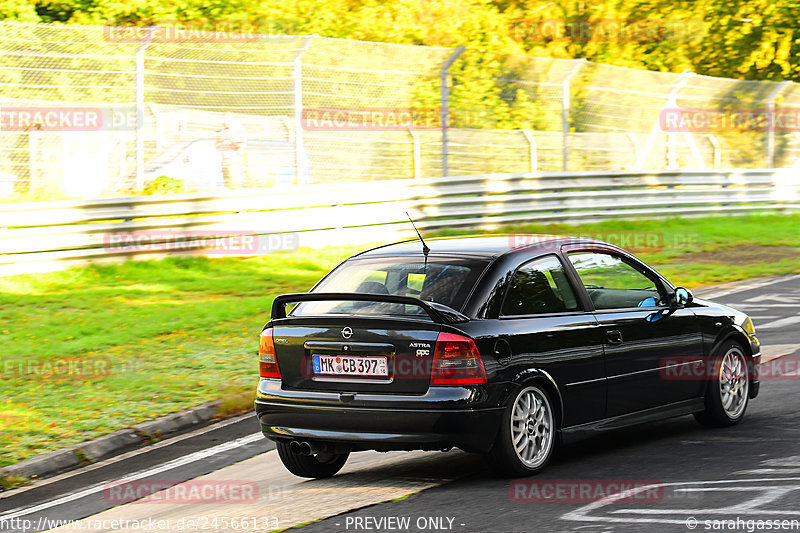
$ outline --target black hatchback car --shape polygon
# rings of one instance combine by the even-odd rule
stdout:
[[[757,397],[760,349],[751,319],[735,309],[693,298],[688,289],[677,287],[628,252],[601,241],[545,235],[468,237],[430,240],[430,250],[418,240],[380,247],[352,256],[329,273],[309,293],[281,295],[274,300],[272,316],[259,337],[260,378],[255,405],[263,434],[276,442],[278,454],[289,471],[304,478],[333,476],[344,464],[350,452],[362,450],[443,450],[455,447],[485,455],[498,471],[508,475],[531,475],[545,467],[556,445],[611,429],[690,413],[709,427],[733,425],[742,419],[749,399]]]

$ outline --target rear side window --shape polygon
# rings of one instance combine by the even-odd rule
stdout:
[[[368,294],[410,296],[426,301],[439,303],[460,311],[488,261],[474,259],[442,258],[430,257],[427,262],[413,258],[394,258],[352,259],[342,264],[314,288],[313,292],[364,293]],[[325,301],[301,303],[290,313],[294,316],[329,314],[359,314],[401,316],[427,316],[419,306],[380,302]]]
[[[506,316],[554,313],[573,311],[578,309],[578,302],[565,274],[563,266],[556,256],[549,256],[526,263],[516,271],[510,283],[502,309],[502,314]]]

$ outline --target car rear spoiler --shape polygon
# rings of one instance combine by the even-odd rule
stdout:
[[[447,306],[434,302],[429,302],[416,298],[408,296],[358,293],[294,293],[281,295],[275,298],[272,306],[271,319],[278,319],[286,318],[286,304],[293,303],[319,301],[361,301],[404,304],[417,306],[422,308],[434,322],[441,324],[451,324],[465,322],[470,319],[461,313]]]

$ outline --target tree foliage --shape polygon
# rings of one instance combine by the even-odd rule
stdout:
[[[800,67],[794,59],[800,52],[800,41],[794,28],[800,9],[798,0],[519,0],[298,0],[290,3],[283,0],[186,0],[176,3],[166,0],[0,0],[0,19],[34,22],[129,25],[172,25],[196,28],[257,28],[262,32],[289,34],[317,33],[324,36],[404,44],[447,46],[463,45],[486,54],[526,54],[558,58],[585,58],[597,62],[662,71],[678,72],[689,69],[700,74],[748,79],[800,79]]]

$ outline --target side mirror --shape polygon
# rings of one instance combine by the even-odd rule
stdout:
[[[678,287],[675,291],[672,298],[674,306],[688,306],[693,300],[693,295],[690,290],[683,287]]]

